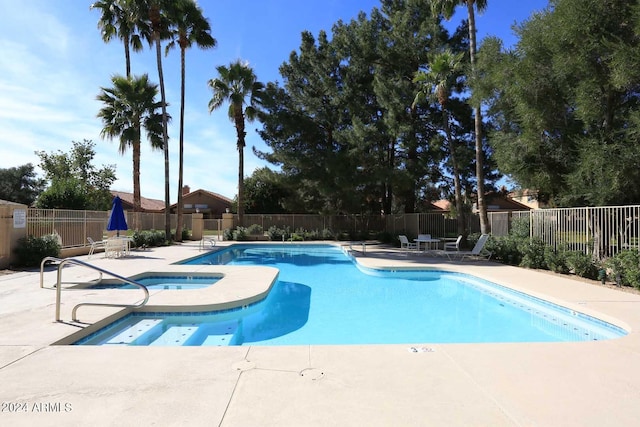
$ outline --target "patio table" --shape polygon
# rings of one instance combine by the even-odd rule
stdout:
[[[433,249],[437,249],[437,245],[439,244],[440,240],[441,239],[429,238],[417,238],[413,240],[415,241],[417,246],[417,250],[420,251],[420,246],[423,242],[425,245],[425,251],[426,251],[428,247],[429,250]],[[432,248],[432,243],[435,247],[436,248]]]

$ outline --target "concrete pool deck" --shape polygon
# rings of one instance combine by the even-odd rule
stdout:
[[[46,271],[43,290],[39,285],[39,272],[20,272],[0,277],[0,426],[116,425],[279,426],[636,426],[640,417],[640,296],[565,277],[483,261],[450,262],[444,258],[431,258],[368,245],[366,256],[356,254],[359,262],[368,267],[442,268],[472,274],[607,320],[630,331],[624,338],[594,342],[502,344],[444,344],[416,343],[396,345],[245,347],[107,347],[50,345],[80,329],[71,320],[71,307],[80,302],[93,301],[135,303],[143,298],[140,290],[63,290],[62,321],[55,323],[55,269]],[[126,259],[104,259],[101,254],[78,258],[126,277],[148,271],[165,271],[170,263],[201,254],[196,241],[179,245],[136,252]],[[234,283],[249,294],[273,279],[272,273],[233,267]],[[79,320],[92,324],[120,308],[82,307],[78,311]],[[95,280],[96,272],[75,266],[63,269],[63,282]],[[151,291],[151,301],[172,300],[167,293],[184,291]],[[206,294],[218,304],[235,297],[233,293],[222,295]],[[254,282],[250,290],[241,287]]]

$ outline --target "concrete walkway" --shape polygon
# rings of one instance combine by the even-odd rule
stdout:
[[[150,426],[522,426],[637,426],[640,418],[640,296],[568,278],[486,262],[451,262],[441,259],[399,254],[397,250],[368,247],[366,256],[358,256],[358,262],[370,267],[433,267],[469,273],[607,320],[630,331],[629,335],[619,339],[597,342],[524,344],[432,344],[332,346],[234,347],[107,347],[50,345],[79,330],[81,325],[71,321],[71,308],[79,302],[96,301],[134,303],[142,299],[142,291],[67,290],[62,291],[62,322],[55,322],[55,270],[44,273],[44,288],[39,287],[39,272],[0,276],[0,426]],[[107,259],[95,254],[88,262],[127,277],[150,270],[164,271],[171,262],[201,254],[197,244],[193,243],[132,253],[130,258]],[[208,292],[202,304],[225,304],[231,299],[266,291],[278,272],[242,267],[214,267],[228,270],[224,279],[243,287],[236,292],[227,287],[224,295]],[[116,308],[81,307],[78,311],[79,320],[90,324],[121,310]],[[96,278],[96,272],[75,266],[63,269],[63,282],[86,281]],[[152,291],[150,303],[174,300],[167,291]],[[409,352],[411,346],[426,351]]]

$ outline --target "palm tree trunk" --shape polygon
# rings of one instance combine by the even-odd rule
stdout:
[[[452,139],[448,113],[443,106],[444,123],[447,140],[449,146],[454,178],[454,192],[457,217],[457,227],[458,235],[462,235],[466,237],[465,224],[462,201],[459,166],[457,161],[456,152],[456,148]]]
[[[481,233],[486,234],[490,233],[490,226],[488,219],[485,197],[484,172],[484,157],[482,139],[482,118],[480,105],[474,106],[475,114],[475,139],[476,161],[477,193],[477,205],[479,213]],[[476,73],[476,31],[474,7],[475,0],[467,0],[467,5],[469,21],[470,55],[472,69],[472,73]]]
[[[140,177],[140,170],[141,152],[141,148],[140,139],[138,139],[132,143],[133,159],[133,178],[134,208],[134,212],[141,212],[141,200]]]
[[[176,211],[177,215],[177,219],[175,237],[176,242],[182,242],[183,212],[183,208],[182,204],[183,196],[183,178],[184,156],[184,121],[185,87],[185,49],[181,47],[181,95],[180,118],[179,141],[179,171],[178,184],[177,207]]]
[[[128,36],[126,36],[124,40],[125,57],[126,69],[126,77],[129,78],[131,73],[131,65],[130,52],[130,48],[129,46],[130,40]]]
[[[238,187],[238,222],[240,226],[244,226],[244,184],[243,180],[244,172],[244,151],[243,147],[238,147],[239,153],[239,164]]]
[[[245,136],[246,134],[245,129],[244,116],[242,110],[242,105],[237,105],[234,107],[235,115],[235,121],[237,133],[237,146],[239,154],[238,179],[238,205],[237,209],[238,215],[238,222],[239,226],[243,226],[244,214],[244,158]]]
[[[163,147],[165,171],[165,237],[167,240],[171,240],[171,229],[170,198],[169,175],[169,157],[168,142],[167,121],[166,100],[162,65],[160,35],[158,31],[155,31],[154,34],[156,49],[157,65],[159,77],[159,82],[161,97],[163,124]]]

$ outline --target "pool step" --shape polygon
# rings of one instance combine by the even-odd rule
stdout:
[[[117,335],[111,338],[102,344],[109,345],[126,345],[130,344],[141,337],[163,321],[162,319],[142,319],[121,332]]]
[[[182,346],[198,329],[198,324],[186,324],[184,325],[179,325],[171,326],[156,339],[148,345],[155,346]]]
[[[226,334],[224,335],[208,335],[206,339],[202,342],[201,346],[229,346],[232,339],[234,335],[230,334]]]
[[[236,343],[232,341],[239,326],[237,321],[230,321],[232,322],[227,322],[208,327],[203,330],[203,334],[206,334],[206,337],[200,346],[228,346]]]

